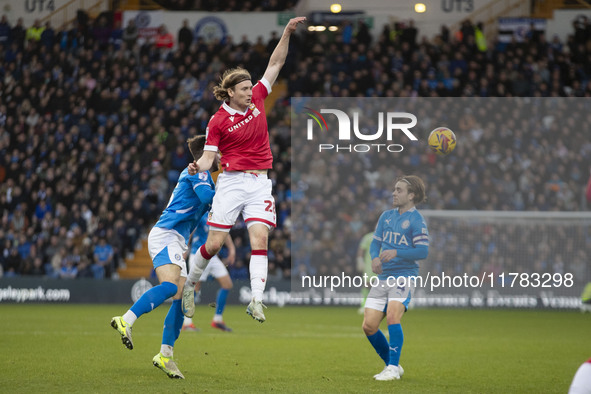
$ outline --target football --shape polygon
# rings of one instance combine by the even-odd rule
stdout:
[[[456,145],[456,137],[452,130],[448,128],[444,127],[438,127],[432,131],[429,135],[428,140],[428,144],[430,148],[434,152],[439,155],[446,155],[450,153],[455,149]]]

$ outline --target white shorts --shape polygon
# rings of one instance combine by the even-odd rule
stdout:
[[[157,227],[153,227],[148,236],[148,247],[150,256],[153,262],[154,268],[168,264],[173,264],[179,266],[181,269],[181,277],[187,277],[186,263],[183,257],[188,248],[183,237],[177,231]]]
[[[255,223],[262,223],[272,230],[276,225],[275,203],[272,194],[272,183],[265,174],[254,174],[236,171],[224,172],[218,176],[215,193],[207,224],[217,231],[229,232],[241,213],[248,228]]]
[[[401,279],[400,286],[396,285],[393,280],[389,285],[388,280],[380,280],[378,285],[371,288],[367,297],[365,305],[365,308],[374,309],[386,313],[388,303],[392,301],[397,301],[401,303],[408,309],[414,287],[414,282]]]
[[[203,282],[207,281],[207,280],[210,275],[217,279],[225,276],[229,276],[229,273],[226,267],[219,257],[216,254],[209,262],[202,274],[199,281]],[[190,263],[197,258],[195,254],[191,254],[189,258]]]
[[[591,358],[590,360],[582,364],[576,372],[568,392],[570,394],[586,394],[591,393]]]

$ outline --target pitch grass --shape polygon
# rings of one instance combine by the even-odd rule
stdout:
[[[128,305],[13,305],[0,305],[0,347],[2,354],[0,373],[0,392],[162,393],[167,392],[279,392],[324,393],[328,392],[471,393],[565,393],[578,366],[591,356],[591,316],[578,313],[511,310],[412,310],[402,319],[405,339],[401,363],[407,371],[401,381],[377,382],[371,378],[384,367],[360,329],[362,318],[353,308],[335,307],[269,307],[265,324],[256,323],[244,313],[244,307],[229,306],[224,319],[235,331],[225,334],[208,326],[214,310],[205,306],[197,307],[196,320],[201,332],[183,332],[177,343],[175,357],[187,380],[171,380],[151,364],[152,358],[159,350],[163,320],[168,308],[166,304],[138,320],[133,329],[134,351],[124,348],[117,333],[109,325],[110,317],[124,313]]]

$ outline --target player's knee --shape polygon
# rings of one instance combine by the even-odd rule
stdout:
[[[365,335],[369,336],[374,334],[376,333],[378,328],[374,325],[364,320],[363,325],[362,323],[362,328],[365,334]]]
[[[208,239],[206,246],[206,250],[209,254],[213,256],[217,254],[221,249],[223,245],[223,240],[215,239],[210,240]]]
[[[251,248],[254,250],[266,250],[268,247],[268,236],[265,234],[254,237],[251,237]]]
[[[267,249],[269,229],[265,225],[261,224],[253,224],[249,229],[249,235],[251,242],[251,249]]]
[[[161,286],[164,291],[164,295],[166,295],[168,299],[169,298],[174,296],[177,294],[178,288],[176,284],[169,282],[162,282],[160,286]]]
[[[224,276],[219,278],[218,280],[220,285],[222,289],[229,290],[230,290],[233,288],[233,284],[231,280],[229,274],[228,276]]]

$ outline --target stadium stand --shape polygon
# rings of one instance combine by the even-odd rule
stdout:
[[[207,120],[218,107],[211,90],[223,69],[243,65],[257,78],[262,75],[274,37],[254,43],[248,41],[207,44],[197,39],[191,46],[172,49],[151,44],[137,45],[135,27],[113,28],[100,21],[56,31],[46,25],[38,38],[26,36],[26,27],[2,17],[0,24],[0,264],[4,276],[33,275],[67,278],[78,277],[117,278],[117,269],[132,255],[166,203],[178,175],[187,162],[186,137],[205,132]],[[326,163],[314,163],[316,178],[294,186],[292,197],[289,96],[370,97],[501,97],[524,96],[557,97],[591,97],[591,59],[585,50],[589,29],[576,33],[565,43],[539,35],[521,42],[484,49],[476,43],[474,26],[468,22],[460,36],[443,35],[417,41],[418,31],[412,26],[385,26],[381,35],[374,40],[363,26],[350,35],[341,32],[305,33],[292,40],[293,49],[281,76],[288,89],[277,97],[268,115],[271,144],[275,162],[271,173],[278,212],[278,230],[270,233],[270,277],[301,275],[310,264],[306,261],[291,262],[291,216],[303,213],[291,211],[291,198],[312,198],[316,188],[344,198],[311,204],[313,209],[322,209],[322,204],[357,204],[346,199],[346,188],[356,187],[354,179],[347,185],[331,184]],[[550,142],[547,136],[530,129],[521,130],[521,142],[532,146],[520,160],[527,160],[536,171],[521,171],[511,165],[516,159],[509,135],[492,135],[471,130],[471,118],[467,116],[460,132],[471,134],[470,143],[491,144],[493,152],[484,158],[477,149],[467,155],[472,164],[486,159],[499,173],[470,172],[464,162],[452,161],[453,172],[416,147],[397,170],[378,165],[382,178],[394,179],[398,172],[411,171],[420,162],[433,162],[428,181],[430,202],[426,208],[501,210],[556,210],[575,211],[585,209],[583,195],[591,162],[591,147],[586,138],[576,139],[591,127],[586,113],[570,123],[571,137]],[[344,237],[350,238],[353,257],[359,240],[371,225],[364,220],[371,212],[366,217],[343,218]],[[378,181],[370,169],[358,169],[367,175],[364,181],[378,199],[390,195],[390,185]],[[241,248],[233,278],[242,277],[248,261],[248,248]],[[232,231],[238,245],[248,245],[246,229],[240,224]],[[320,240],[310,240],[309,256],[331,262],[334,256],[314,253]],[[327,272],[342,272],[352,266],[348,261],[322,266]],[[224,9],[239,7],[236,2],[228,1]],[[575,160],[563,152],[579,152]],[[169,26],[175,32],[182,26]]]

